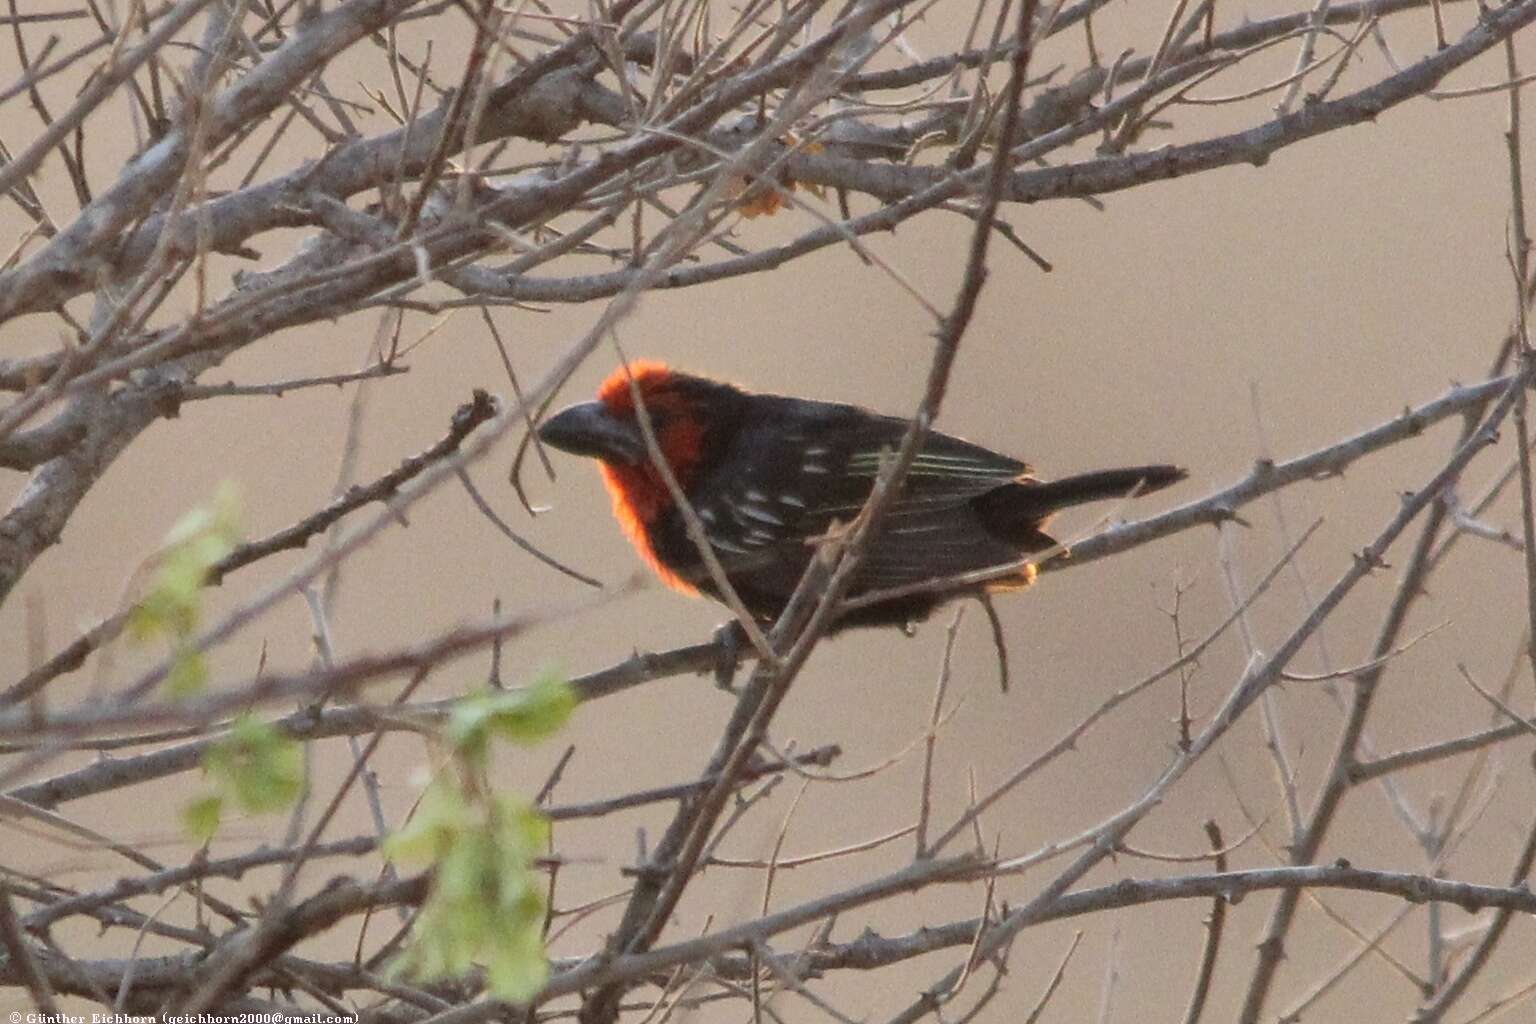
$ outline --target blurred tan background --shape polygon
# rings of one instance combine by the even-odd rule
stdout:
[[[1056,268],[1047,275],[1002,243],[938,426],[1030,460],[1046,477],[1122,463],[1173,460],[1191,469],[1190,481],[1127,510],[1133,516],[1202,496],[1244,474],[1260,452],[1250,388],[1257,387],[1275,456],[1305,453],[1483,374],[1514,310],[1505,253],[1508,195],[1501,94],[1396,109],[1374,123],[1284,150],[1264,168],[1239,167],[1106,197],[1102,213],[1074,200],[1007,210],[1009,220]],[[1003,696],[984,616],[966,611],[950,698],[964,703],[941,733],[936,817],[944,823],[964,809],[968,771],[986,789],[1105,700],[1173,657],[1173,583],[1192,583],[1181,608],[1184,634],[1203,637],[1229,610],[1214,530],[1203,529],[1048,579],[999,603],[1013,663],[1013,692]],[[193,404],[150,430],[115,466],[0,614],[0,681],[26,667],[26,605],[44,611],[50,651],[116,606],[130,574],[181,514],[231,479],[240,486],[249,536],[280,528],[324,503],[334,482],[352,392],[325,390]],[[647,298],[619,332],[627,351],[767,389],[909,412],[922,390],[934,326],[892,282],[842,248],[822,251],[767,275]],[[777,720],[778,743],[843,745],[838,774],[908,755],[869,780],[810,786],[789,827],[783,850],[793,856],[883,835],[913,820],[922,754],[910,748],[927,724],[948,612],[907,640],[891,632],[845,634],[820,648]],[[503,540],[456,488],[445,488],[346,567],[333,622],[338,653],[349,656],[487,613],[494,599],[524,610],[586,594]],[[1468,538],[1407,632],[1445,624],[1390,669],[1373,729],[1383,751],[1446,737],[1487,723],[1487,712],[1455,676],[1460,661],[1485,682],[1502,679],[1521,637],[1525,579],[1516,553]],[[990,1021],[1018,1020],[1036,999],[1077,928],[1086,933],[1048,1020],[1095,1020],[1116,945],[1112,1021],[1176,1021],[1186,1004],[1208,907],[1199,901],[1033,929],[1021,938]],[[503,765],[506,786],[530,793],[568,742],[577,746],[556,802],[691,778],[702,766],[730,704],[706,679],[658,682],[581,709],[561,740]],[[1171,758],[1178,685],[1171,679],[1119,711],[1066,757],[983,818],[986,832],[1019,854],[1093,824],[1139,795]],[[368,479],[433,442],[473,387],[511,394],[479,316],[462,311],[407,358],[411,373],[368,386],[358,479]],[[1283,492],[1292,532],[1327,517],[1299,562],[1320,592],[1444,458],[1453,435],[1445,425],[1333,479]],[[583,673],[643,650],[701,641],[723,617],[720,608],[654,587],[522,638],[505,652],[513,681],[548,663]],[[580,570],[617,584],[635,569],[592,466],[556,455],[557,482],[528,470],[532,496],[552,510],[529,520],[506,485],[509,445],[475,470],[476,482],[519,531]],[[255,382],[357,369],[367,357],[377,319],[358,316],[283,335],[238,356],[205,380]],[[653,842],[671,814],[665,806],[558,830],[563,851],[595,860],[562,873],[561,907],[616,890],[643,826]],[[1214,817],[1230,838],[1248,830],[1215,759],[1208,759],[1132,837],[1139,847],[1192,854],[1206,848],[1200,822]],[[1502,787],[1476,835],[1450,862],[1452,877],[1503,883],[1536,798],[1525,746],[1506,751]],[[953,295],[970,226],[959,217],[930,214],[870,243],[942,308]],[[68,805],[72,817],[176,859],[176,809],[198,783],[187,774],[135,793]],[[1352,794],[1324,856],[1417,871],[1423,860],[1376,789]],[[305,664],[312,654],[308,613],[297,596],[223,650],[216,665],[228,673]],[[598,306],[496,314],[519,372],[533,380],[595,320]],[[1278,697],[1303,795],[1316,790],[1339,718],[1317,684],[1288,684]],[[899,1008],[964,956],[953,951],[822,990],[847,1015],[874,1020]],[[1305,901],[1271,1009],[1277,1013],[1358,944]],[[1404,1020],[1418,993],[1372,957],[1307,1019]],[[1283,842],[1280,793],[1253,714],[1220,750],[1271,842]],[[676,937],[752,915],[763,895],[760,873],[714,869],[681,908]],[[1232,1019],[1271,900],[1254,896],[1232,909],[1209,1021]],[[850,859],[779,874],[771,901],[781,907],[911,857],[906,839]],[[1326,634],[1336,665],[1362,662],[1396,580],[1386,571],[1361,586]],[[6,831],[7,857],[79,886],[118,869],[109,855]],[[951,887],[879,910],[867,922],[887,934],[977,913],[981,891]],[[1104,52],[1155,47],[1164,5],[1111,5],[1095,23]],[[1529,979],[1536,931],[1517,919],[1514,936],[1455,1019]],[[1236,563],[1251,584],[1285,549],[1268,501],[1244,511],[1251,528],[1232,530]],[[801,784],[791,777],[723,846],[728,857],[765,857]],[[399,817],[414,798],[421,743],[392,737],[377,764],[389,814]],[[1209,712],[1247,660],[1235,631],[1202,660],[1191,689],[1196,712]],[[123,648],[49,689],[59,704],[121,681],[152,653]],[[1272,650],[1305,605],[1288,576],[1252,614],[1259,646]],[[1232,129],[1254,117],[1252,105],[1181,113],[1172,142]],[[301,563],[297,553],[241,573],[212,598],[227,609]],[[737,242],[756,247],[787,238],[811,221],[791,212],[739,225]],[[1367,933],[1397,908],[1388,899],[1329,893],[1327,900]],[[911,36],[924,55],[941,52],[963,11],[941,5]],[[0,326],[0,353],[33,351],[54,325],[37,316]],[[1420,810],[1460,778],[1444,764],[1402,779]],[[484,657],[436,674],[429,695],[448,696],[484,678]],[[1422,912],[1384,945],[1422,971],[1425,944]],[[0,135],[16,149],[37,125],[20,99],[0,108]],[[1417,55],[1428,40],[1428,12],[1395,22],[1394,45]],[[558,943],[559,956],[586,951],[615,919],[609,911]],[[346,748],[331,740],[316,752],[321,795],[339,776]],[[1081,58],[1081,35],[1069,32],[1037,56],[1037,69]],[[584,398],[615,363],[604,348],[564,393]],[[1088,880],[1171,873],[1169,866],[1121,858]],[[1024,902],[1050,867],[1000,884],[999,898]],[[80,929],[75,947],[121,952],[128,940]],[[229,850],[283,824],[251,819],[233,827]],[[1275,862],[1257,838],[1232,856],[1234,867]],[[1451,84],[1490,82],[1503,68],[1485,58]],[[1513,451],[1508,438],[1471,473],[1478,485]],[[262,242],[264,267],[282,261],[298,234]],[[70,208],[55,164],[41,183],[60,211]],[[775,1005],[788,1021],[815,1019],[809,1006],[786,998]],[[368,829],[359,800],[333,835]],[[1491,520],[1518,530],[1518,504],[1502,501]],[[414,341],[433,319],[409,314],[403,338]],[[309,872],[315,885],[333,871],[373,869],[333,862]],[[12,210],[0,209],[0,238],[21,230]],[[853,914],[833,935],[851,940],[866,921]],[[359,78],[382,68],[372,52],[358,54]],[[24,479],[6,473],[0,494],[8,502]],[[1453,32],[1469,24],[1466,5],[1451,11]],[[1280,46],[1272,69],[1282,74],[1294,51]],[[1315,646],[1294,667],[1321,670]]]

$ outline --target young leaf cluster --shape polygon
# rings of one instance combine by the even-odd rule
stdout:
[[[192,837],[200,842],[208,842],[217,831],[225,807],[232,805],[245,812],[256,814],[269,813],[287,808],[301,795],[305,787],[304,757],[300,744],[268,723],[247,714],[237,719],[228,733],[210,746],[204,756],[204,769],[214,785],[214,791],[192,801],[183,809],[183,821]]]
[[[543,880],[535,870],[535,861],[551,838],[547,820],[525,800],[493,793],[485,781],[493,738],[529,746],[560,729],[576,704],[574,693],[566,683],[548,674],[526,690],[482,693],[461,701],[442,732],[453,756],[429,785],[411,821],[385,845],[390,860],[431,865],[434,883],[415,923],[412,939],[395,968],[425,982],[460,976],[483,963],[490,993],[503,1000],[523,1003],[536,994],[549,976],[543,936],[547,902]]]
[[[184,697],[198,693],[206,683],[207,669],[203,655],[188,644],[201,618],[203,593],[210,569],[239,543],[238,497],[233,486],[227,482],[220,487],[212,503],[193,509],[172,528],[156,561],[152,584],[130,614],[127,630],[131,639],[144,643],[161,636],[169,641],[175,656],[165,684],[171,696]]]

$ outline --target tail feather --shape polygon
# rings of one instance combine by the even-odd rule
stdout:
[[[1143,495],[1171,486],[1188,476],[1182,468],[1169,465],[1148,465],[1091,472],[1046,482],[1024,481],[995,489],[977,499],[976,507],[983,517],[1005,533],[1032,530],[1060,510],[1089,502]]]
[[[1135,495],[1140,496],[1168,487],[1186,478],[1188,472],[1172,465],[1149,465],[1091,472],[1042,483],[1029,487],[1032,503],[1042,516],[1080,504]]]

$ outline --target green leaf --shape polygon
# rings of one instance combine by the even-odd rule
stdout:
[[[483,757],[490,737],[498,736],[521,745],[531,745],[549,736],[563,727],[577,704],[575,692],[569,685],[552,673],[547,672],[529,687],[513,691],[489,691],[464,699],[455,707],[446,729],[447,739],[464,755],[477,760]]]
[[[523,1003],[535,995],[549,978],[549,968],[542,936],[546,906],[546,884],[534,864],[549,842],[549,822],[524,800],[490,794],[484,785],[473,785],[460,779],[483,779],[490,742],[496,736],[523,745],[535,743],[563,727],[577,702],[574,690],[552,672],[546,672],[529,687],[511,692],[489,691],[467,697],[456,705],[442,733],[458,759],[430,784],[410,821],[384,844],[387,858],[432,863],[432,888],[417,917],[410,943],[390,969],[427,981],[461,975],[478,963],[485,966],[491,991],[501,998]]]
[[[239,489],[229,480],[220,483],[211,504],[197,507],[185,514],[172,528],[167,535],[165,544],[169,548],[181,547],[204,536],[218,536],[231,545],[239,539]]]
[[[259,814],[283,810],[296,801],[304,789],[303,755],[301,749],[295,743],[283,748],[262,752],[233,777],[232,787],[236,803],[244,810]]]
[[[304,759],[301,745],[269,723],[246,714],[235,720],[228,734],[211,744],[204,756],[204,767],[214,782],[219,795],[249,813],[266,813],[284,809],[298,799],[305,787]]]
[[[550,834],[549,820],[526,802],[511,796],[496,797],[491,809],[492,821],[499,848],[508,856],[514,856],[526,861],[536,858],[547,846]]]
[[[534,858],[543,850],[548,837],[548,821],[526,802],[508,797],[485,798],[477,791],[462,791],[445,777],[432,782],[408,826],[386,844],[386,854],[392,859],[429,853],[434,856],[433,886],[417,918],[409,946],[391,968],[426,981],[461,975],[478,963],[484,963],[491,992],[502,999],[523,1003],[535,995],[548,979],[549,969],[542,936],[546,904],[544,879],[534,868]]]
[[[182,819],[183,825],[190,837],[200,844],[207,844],[217,832],[221,820],[223,799],[216,794],[209,794],[191,801],[182,809]]]
[[[384,841],[383,853],[388,859],[398,862],[432,863],[445,854],[473,825],[473,813],[465,797],[458,789],[435,781],[425,792],[414,814],[404,827]]]
[[[185,699],[197,695],[205,688],[208,675],[206,660],[200,652],[190,648],[184,648],[175,653],[165,684],[168,694],[174,699]]]
[[[539,926],[502,930],[496,937],[493,952],[487,964],[487,978],[490,990],[498,998],[514,1003],[523,1003],[531,999],[543,988],[549,977],[549,966]]]
[[[143,642],[163,635],[176,645],[193,635],[201,616],[203,591],[211,568],[239,543],[238,501],[233,484],[221,484],[212,504],[192,509],[173,527],[157,560],[151,584],[129,616],[127,630],[132,640]],[[173,697],[184,697],[201,690],[207,672],[199,655],[190,651],[177,651],[166,687]]]

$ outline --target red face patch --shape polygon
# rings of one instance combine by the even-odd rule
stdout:
[[[680,486],[686,491],[692,482],[703,448],[705,425],[693,412],[687,397],[677,386],[678,378],[664,363],[638,360],[613,372],[599,387],[598,396],[614,417],[639,423],[634,391],[638,388],[643,405],[650,418],[660,448]],[[667,585],[687,593],[697,593],[697,588],[664,566],[657,557],[647,529],[674,501],[660,472],[648,461],[640,466],[602,460],[599,464],[606,488],[611,496],[614,514],[624,532],[644,560]]]
[[[623,364],[610,374],[598,388],[598,397],[615,416],[632,415],[635,408],[633,391],[630,384],[631,377],[639,388],[649,408],[651,401],[668,389],[675,374],[664,364],[658,361],[639,360],[629,363],[627,370]]]

